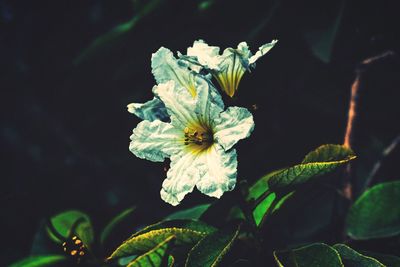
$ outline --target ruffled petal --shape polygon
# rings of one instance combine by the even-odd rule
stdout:
[[[277,42],[277,40],[274,40],[270,43],[269,43],[262,45],[256,53],[256,54],[250,57],[249,60],[249,64],[254,64],[257,60],[268,52],[269,52],[270,48],[271,50]]]
[[[185,88],[175,86],[175,82],[172,80],[154,87],[153,91],[156,96],[160,98],[165,105],[170,116],[172,124],[181,129],[191,126],[195,128],[205,128],[223,109],[223,103],[221,98],[217,91],[211,87],[212,85],[205,80],[198,83],[197,90],[197,94],[194,99]]]
[[[214,143],[208,150],[204,152],[199,155],[199,159],[203,162],[204,165],[200,166],[201,174],[200,172],[201,177],[196,186],[200,192],[209,196],[219,198],[223,195],[224,192],[230,191],[234,188],[236,183],[237,169],[237,157],[236,150],[225,151],[220,145]]]
[[[198,159],[197,154],[191,153],[187,153],[183,152],[177,155],[173,155],[171,158],[171,164],[170,168],[167,173],[167,177],[164,181],[160,193],[162,199],[166,202],[174,206],[179,204],[186,194],[190,193],[200,178],[200,170],[202,163]]]
[[[159,84],[167,82],[173,80],[177,86],[186,88],[190,93],[193,98],[196,94],[196,86],[195,75],[196,75],[193,71],[189,70],[187,62],[181,60],[177,60],[169,49],[161,47],[158,51],[152,54],[152,72],[156,80]]]
[[[165,122],[169,120],[169,116],[165,107],[165,106],[161,100],[157,98],[153,98],[153,99],[145,103],[132,103],[127,106],[129,112],[144,120],[152,121],[156,120],[160,120]]]
[[[183,136],[181,131],[176,129],[170,124],[156,120],[152,122],[145,120],[138,124],[130,138],[131,140],[129,148],[131,152],[140,158],[156,162],[162,162],[166,158],[182,150],[183,144]]]
[[[252,114],[245,108],[239,107],[230,107],[219,115],[221,116],[215,120],[214,135],[214,140],[218,143],[222,145],[225,150],[228,150],[240,140],[249,137],[255,126]]]
[[[196,58],[199,64],[211,70],[219,70],[219,66],[222,60],[222,58],[219,54],[220,48],[216,46],[210,46],[202,40],[198,40],[193,43],[193,46],[188,48],[187,51],[187,56]]]

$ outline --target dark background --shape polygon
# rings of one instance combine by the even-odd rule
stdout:
[[[125,110],[128,103],[151,100],[151,89],[155,82],[151,74],[150,55],[162,46],[184,53],[194,40],[201,38],[212,45],[235,47],[240,41],[247,41],[254,52],[261,44],[279,39],[278,44],[264,57],[257,62],[257,68],[242,80],[237,98],[231,104],[251,108],[256,104],[254,112],[256,127],[252,137],[237,144],[239,160],[239,178],[253,181],[268,171],[299,162],[306,153],[324,143],[343,143],[350,89],[357,67],[362,60],[390,50],[396,54],[378,62],[366,70],[365,79],[360,95],[355,151],[359,156],[359,180],[354,187],[356,192],[382,150],[400,132],[399,91],[399,10],[394,1],[321,1],[316,0],[298,1],[276,0],[155,1],[147,12],[145,0],[127,1],[0,1],[1,119],[0,137],[1,147],[1,185],[0,200],[1,262],[8,263],[30,254],[35,234],[44,218],[67,209],[79,209],[88,213],[98,229],[123,209],[135,205],[139,207],[138,224],[154,221],[176,209],[163,202],[159,194],[166,164],[154,163],[137,158],[128,151],[129,136],[139,120]],[[398,153],[387,160],[378,180],[399,179],[396,169]],[[186,197],[180,208],[213,200],[194,192]],[[135,26],[122,25],[136,16]]]

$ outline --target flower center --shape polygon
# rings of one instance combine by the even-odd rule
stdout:
[[[184,145],[200,151],[209,147],[210,147],[213,142],[213,135],[211,130],[209,129],[196,129],[189,127],[185,127],[184,132]]]

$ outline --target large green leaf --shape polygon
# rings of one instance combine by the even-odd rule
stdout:
[[[10,265],[9,267],[36,267],[53,266],[58,263],[67,259],[64,256],[60,255],[40,255],[38,256],[32,256],[21,260],[17,262]]]
[[[133,235],[116,249],[111,255],[109,259],[124,257],[137,254],[141,254],[150,250],[163,241],[174,235],[177,245],[186,244],[194,244],[207,235],[215,231],[215,228],[212,227],[198,221],[182,220],[177,220],[175,221],[168,221],[149,226],[138,232]]]
[[[64,241],[63,239],[68,239],[72,235],[76,235],[82,240],[84,244],[89,246],[94,241],[94,235],[92,225],[89,217],[85,213],[75,210],[71,210],[63,212],[52,217],[50,220],[52,227],[51,226],[47,228],[50,237],[55,241],[60,243]],[[56,233],[52,233],[54,229]]]
[[[109,236],[115,227],[119,225],[122,221],[131,215],[135,209],[135,207],[133,207],[125,210],[110,221],[103,230],[100,236],[100,242],[103,244]]]
[[[157,245],[152,249],[136,258],[127,265],[127,267],[137,267],[148,266],[157,267],[161,266],[163,262],[167,259],[166,257],[166,253],[168,249],[169,245],[174,238],[174,236],[169,236],[163,241]]]
[[[341,145],[327,144],[329,145],[324,145],[309,153],[304,159],[301,164],[274,172],[267,180],[270,190],[277,191],[292,189],[293,187],[304,183],[315,177],[328,173],[334,170],[338,167],[349,162],[351,160],[355,158],[355,156],[352,150]]]
[[[363,255],[354,250],[346,245],[342,244],[337,244],[332,247],[340,254],[340,256],[343,262],[346,267],[385,267],[385,265],[384,265],[377,260],[371,257]]]
[[[186,219],[190,219],[195,220],[199,219],[204,212],[212,205],[210,204],[202,204],[191,208],[175,212],[176,213],[171,214],[165,218],[165,220],[169,220]]]
[[[208,235],[195,245],[190,252],[187,259],[185,266],[188,267],[211,267],[218,266],[221,261],[226,254],[231,248],[239,233],[241,227],[231,227],[226,229],[221,230]]]
[[[394,236],[400,234],[400,181],[382,183],[374,186],[362,194],[350,208],[347,216],[346,225],[347,234],[354,239],[363,239],[380,238]]]
[[[325,244],[321,243],[316,243],[299,248],[285,251],[274,251],[274,257],[279,267],[310,267],[314,266],[329,267],[344,267],[339,254],[336,250],[329,246]]]

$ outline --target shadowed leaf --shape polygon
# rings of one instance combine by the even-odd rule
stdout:
[[[35,267],[54,266],[54,264],[55,264],[65,260],[66,259],[64,256],[60,255],[42,255],[38,256],[32,256],[19,261],[10,265],[10,267]]]
[[[149,226],[133,235],[116,249],[108,259],[119,258],[142,253],[150,250],[163,241],[174,235],[177,245],[188,244],[194,244],[207,235],[215,231],[216,229],[201,222],[185,220],[177,220],[175,221],[168,221]]]
[[[52,217],[50,221],[56,233],[66,239],[72,235],[76,235],[82,240],[85,245],[90,245],[94,239],[94,235],[92,225],[89,217],[85,213],[75,210],[70,210],[59,214]],[[48,227],[47,229],[48,234],[53,240],[59,243],[63,242],[57,235],[56,237]]]
[[[135,267],[150,266],[157,267],[161,266],[164,260],[166,255],[166,251],[167,251],[170,244],[174,238],[174,236],[170,236],[156,246],[152,249],[136,258],[127,265],[127,267]]]
[[[385,267],[385,265],[384,265],[377,260],[371,257],[363,255],[354,250],[346,245],[342,244],[337,244],[332,247],[340,254],[340,256],[343,262],[346,267]]]
[[[116,226],[125,219],[132,214],[135,209],[135,207],[127,209],[118,215],[109,222],[103,230],[100,236],[100,241],[103,245],[104,243],[111,233]]]
[[[233,227],[225,229],[210,234],[204,238],[193,247],[188,256],[185,266],[188,267],[211,267],[218,266],[221,261],[226,254],[231,248],[239,233],[240,227]]]
[[[95,54],[99,54],[104,51],[104,49],[111,46],[115,43],[122,40],[120,39],[123,37],[134,28],[139,21],[157,8],[162,4],[163,0],[150,0],[147,4],[140,8],[136,15],[133,16],[132,19],[115,27],[107,33],[96,38],[80,55],[75,58],[74,63],[79,64],[88,59]]]
[[[166,217],[165,220],[169,220],[186,219],[190,219],[195,220],[199,219],[204,212],[209,208],[211,204],[203,204],[184,210],[178,211]]]
[[[279,267],[309,267],[313,266],[334,267],[344,267],[339,254],[336,250],[329,246],[325,244],[321,243],[316,243],[299,248],[285,251],[274,251],[274,257]]]
[[[346,225],[347,234],[354,239],[363,239],[380,238],[394,236],[400,234],[400,204],[400,181],[382,183],[374,186],[362,194],[356,201],[350,209],[347,216]]]

